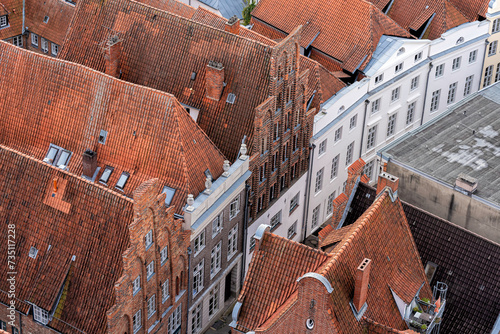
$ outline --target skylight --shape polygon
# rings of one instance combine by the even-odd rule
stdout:
[[[46,156],[44,160],[44,161],[52,164],[59,150],[56,148],[51,146],[50,148],[49,146],[49,151]]]
[[[62,169],[66,168],[68,162],[71,154],[72,153],[66,150],[62,150],[61,154],[57,162],[57,167],[62,168]]]
[[[35,259],[36,259],[37,253],[38,253],[38,249],[32,246],[29,251],[29,257]]]
[[[123,190],[124,187],[130,175],[129,173],[125,172],[123,172],[120,177],[116,185],[116,188]]]
[[[48,15],[47,17],[46,15],[43,20],[43,23],[48,23],[49,19]]]
[[[101,182],[105,184],[107,184],[108,181],[114,169],[113,167],[107,166],[106,166],[99,180]]]
[[[167,207],[170,206],[172,200],[175,194],[176,190],[176,189],[171,188],[167,186],[166,185],[163,189],[162,193],[166,193],[165,204]]]
[[[104,130],[101,130],[100,132],[99,139],[100,140],[98,140],[100,144],[105,144],[106,142],[108,132]]]
[[[227,97],[227,101],[225,102],[232,104],[234,104],[236,96],[235,94],[231,93],[229,93]]]
[[[67,166],[72,155],[72,152],[55,145],[51,144],[50,143],[49,149],[47,153],[45,158],[42,160],[45,162],[58,167],[62,169],[66,169]]]

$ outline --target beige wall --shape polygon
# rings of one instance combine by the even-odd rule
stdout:
[[[492,207],[434,181],[424,176],[415,173],[393,163],[389,162],[386,171],[400,178],[398,193],[401,199],[420,208],[465,228],[495,242],[500,243],[500,211]],[[478,189],[482,186],[479,184]]]
[[[480,88],[484,88],[484,83],[485,71],[487,67],[492,65],[493,67],[491,83],[492,85],[495,81],[495,77],[500,69],[497,64],[500,64],[500,31],[492,34],[492,27],[493,21],[500,18],[500,0],[496,0],[488,10],[486,19],[490,22],[489,31],[490,37],[488,37],[489,43],[486,47],[486,52],[485,57],[484,64],[481,76]],[[489,56],[488,55],[489,46],[493,41],[497,41],[497,51],[495,55]]]

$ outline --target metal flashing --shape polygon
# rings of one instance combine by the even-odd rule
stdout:
[[[310,272],[303,275],[303,276],[298,278],[297,281],[298,282],[305,278],[312,278],[316,279],[322,283],[325,287],[325,288],[328,293],[332,293],[334,289],[333,288],[327,278],[322,275],[319,274],[314,272]]]

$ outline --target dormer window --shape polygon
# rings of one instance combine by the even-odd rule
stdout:
[[[38,35],[33,33],[31,33],[31,42],[32,46],[37,47],[38,47],[39,44],[38,39]]]
[[[4,16],[0,16],[0,28],[6,27],[8,24],[8,16],[6,15],[2,15]]]
[[[35,321],[40,323],[44,325],[47,325],[49,321],[49,316],[48,311],[45,310],[36,306],[37,305],[33,305],[33,317]]]
[[[44,53],[47,53],[48,51],[48,41],[44,38],[42,36],[41,41],[41,48]]]
[[[124,187],[130,175],[129,173],[125,172],[123,172],[120,177],[116,185],[116,188],[123,190]]]
[[[396,65],[395,69],[395,73],[396,73],[400,72],[403,68],[403,63],[399,63],[401,64]]]
[[[99,180],[102,183],[107,184],[108,181],[114,169],[113,167],[107,166],[106,166]]]
[[[59,45],[55,44],[56,43],[51,43],[51,51],[53,56],[57,56],[58,54],[59,49]]]
[[[375,84],[378,84],[383,81],[383,74],[381,74],[376,77],[375,78]]]

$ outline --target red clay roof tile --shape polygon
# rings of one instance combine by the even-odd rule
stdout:
[[[0,0],[0,9],[4,13],[0,14],[3,15],[8,14],[8,26],[4,28],[0,29],[0,39],[3,40],[14,36],[21,35],[22,31],[23,11],[23,0]]]

